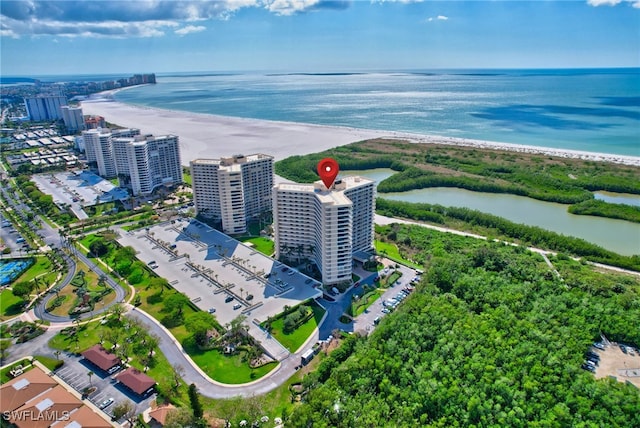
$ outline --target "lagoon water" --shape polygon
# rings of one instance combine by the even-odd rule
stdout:
[[[388,199],[409,202],[436,204],[445,206],[464,207],[503,217],[513,222],[536,226],[566,235],[581,238],[623,255],[640,254],[640,225],[626,221],[590,216],[581,216],[568,213],[567,205],[542,201],[515,195],[475,192],[457,188],[427,188],[395,193],[382,193],[377,196]],[[381,168],[365,171],[342,171],[340,175],[361,175],[379,182],[393,174],[393,170]]]
[[[621,69],[525,70],[438,70],[372,73],[226,74],[188,74],[158,75],[157,84],[130,88],[116,94],[117,101],[151,107],[250,118],[448,136],[567,149],[640,156],[640,68]]]

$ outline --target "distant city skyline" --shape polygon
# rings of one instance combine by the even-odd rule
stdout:
[[[454,1],[440,2],[405,0],[341,1],[305,0],[150,1],[4,1],[0,2],[2,43],[0,75],[5,76],[220,71],[325,72],[453,68],[537,68],[640,67],[640,0],[520,1]]]

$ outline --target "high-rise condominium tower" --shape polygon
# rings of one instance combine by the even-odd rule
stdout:
[[[274,187],[273,198],[274,230],[277,257],[283,256],[301,261],[305,259],[315,262],[322,275],[322,279],[325,284],[335,284],[351,280],[354,253],[367,252],[373,249],[375,194],[375,182],[369,179],[357,176],[340,179],[328,190],[321,181],[310,184],[279,184]]]
[[[221,222],[222,230],[229,234],[237,234],[246,232],[248,221],[258,218],[272,209],[272,189],[274,180],[273,163],[273,157],[263,154],[237,155],[230,158],[212,159],[196,159],[190,162],[195,206],[198,214]]]
[[[138,129],[128,129],[115,131],[99,128],[83,132],[87,161],[96,163],[100,175],[106,178],[118,177],[120,185],[131,189],[134,195],[148,195],[156,188],[162,185],[174,185],[182,182],[182,171],[178,137],[173,135],[161,136],[141,136]]]

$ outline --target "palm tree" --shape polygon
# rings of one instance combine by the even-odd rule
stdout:
[[[92,377],[94,374],[94,372],[93,371],[89,371],[87,374],[89,378],[90,386],[92,386],[92,380],[91,382]]]
[[[56,350],[55,352],[54,350],[54,355],[55,355],[57,360],[59,361],[60,359],[61,352],[60,350]]]

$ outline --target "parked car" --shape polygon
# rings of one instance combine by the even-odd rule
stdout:
[[[213,308],[209,308],[208,312],[211,314],[215,313],[216,311],[216,309],[212,307]]]
[[[225,299],[225,303],[228,303],[234,300],[234,297],[232,296],[227,296]]]
[[[241,304],[237,303],[233,306],[234,311],[235,310],[237,310],[241,308]]]
[[[109,406],[114,402],[114,398],[108,398],[100,403],[99,406],[100,409],[104,409]]]

